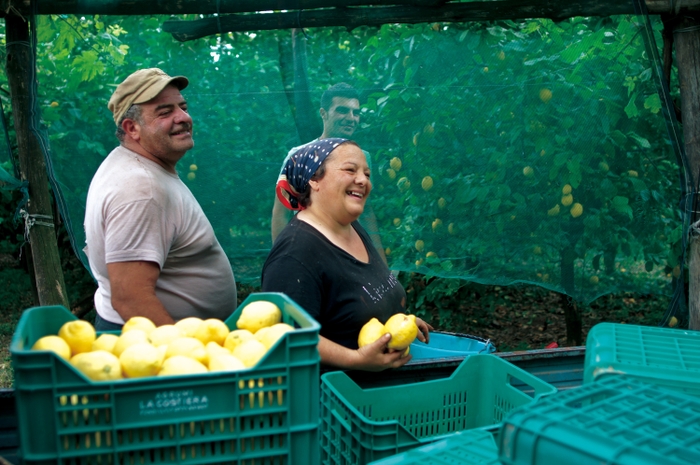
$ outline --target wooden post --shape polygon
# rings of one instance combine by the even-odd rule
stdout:
[[[677,62],[682,105],[681,107],[685,150],[694,187],[693,191],[697,193],[700,182],[700,15],[693,16],[686,15],[679,21],[678,25],[674,31]],[[700,330],[700,236],[692,236],[690,242],[689,259],[689,310],[690,316],[689,329]],[[695,211],[691,220],[693,223],[700,220],[700,215]]]
[[[30,123],[33,102],[30,94],[34,64],[32,58],[28,24],[24,18],[11,14],[5,18],[7,47],[6,68],[11,96],[14,124],[18,145],[21,178],[28,181],[29,202],[26,208],[30,218],[38,221],[29,230],[36,285],[40,305],[62,305],[70,309],[62,271],[53,221],[52,204],[44,156],[36,134],[31,130]]]

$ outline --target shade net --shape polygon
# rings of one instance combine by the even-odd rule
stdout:
[[[547,20],[389,25],[380,27],[330,28],[224,33],[182,43],[161,30],[170,17],[101,17],[43,16],[37,18],[37,78],[42,120],[49,141],[53,172],[77,252],[85,263],[83,220],[86,194],[93,173],[117,143],[107,102],[116,85],[136,68],[159,67],[172,75],[185,74],[192,84],[183,92],[194,120],[195,147],[178,163],[179,174],[201,204],[229,258],[238,281],[256,283],[271,245],[270,222],[276,180],[286,151],[321,134],[320,96],[330,85],[345,81],[361,93],[361,124],[353,137],[371,157],[373,190],[367,204],[376,216],[381,242],[391,269],[500,285],[527,283],[564,293],[585,304],[602,295],[624,291],[671,295],[681,264],[684,223],[679,205],[685,180],[676,126],[658,76],[661,23],[652,17],[571,18],[557,23]],[[182,16],[175,20],[195,20],[197,16]]]

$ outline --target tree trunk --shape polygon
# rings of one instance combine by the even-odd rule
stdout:
[[[301,141],[305,143],[320,136],[322,132],[322,128],[318,122],[318,106],[315,108],[311,101],[308,80],[306,71],[307,67],[306,39],[301,29],[293,29],[292,34],[292,40],[294,67],[294,91],[296,115],[296,124],[298,133]]]
[[[685,151],[693,183],[693,192],[698,195],[700,172],[700,16],[692,17],[685,15],[675,30],[675,45],[682,105],[681,106]],[[689,329],[700,330],[700,245],[697,238],[690,240],[689,285]],[[690,220],[693,224],[700,219],[697,214]]]
[[[567,346],[577,346],[582,344],[582,316],[577,304],[570,296],[573,295],[575,289],[574,278],[574,265],[575,253],[573,248],[568,248],[561,251],[560,271],[561,273],[561,283],[566,293],[560,295],[561,302],[565,312],[566,335],[567,339]]]
[[[28,181],[29,199],[26,209],[29,216],[29,238],[37,292],[40,306],[57,305],[69,306],[53,223],[52,204],[44,156],[36,133],[29,122],[34,113],[39,113],[31,91],[33,84],[33,74],[34,64],[30,44],[28,24],[23,18],[13,15],[7,15],[6,20],[7,54],[6,59],[6,71],[10,88],[14,122],[18,145],[20,172],[21,179]]]

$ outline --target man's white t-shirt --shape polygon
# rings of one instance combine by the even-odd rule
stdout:
[[[86,248],[91,270],[98,283],[95,299],[96,312],[105,320],[119,324],[124,322],[112,306],[110,285],[106,263],[133,261],[147,261],[157,263],[161,270],[156,285],[156,294],[168,312],[176,321],[190,316],[225,319],[236,309],[237,301],[236,286],[229,260],[215,236],[213,228],[192,193],[177,175],[169,172],[159,165],[119,145],[112,151],[99,167],[91,182],[87,198],[85,220]]]

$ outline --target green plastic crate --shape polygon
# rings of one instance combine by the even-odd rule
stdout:
[[[504,420],[499,436],[499,458],[504,465],[541,465],[560,464],[595,465],[605,464],[612,465],[688,465],[700,463],[700,399],[622,375],[606,377],[597,382],[540,399],[533,403],[513,411]]]
[[[593,327],[587,336],[584,369],[584,385],[609,374],[623,374],[695,396],[700,397],[700,332],[688,330],[608,323],[602,323]]]
[[[512,383],[523,383],[531,387],[536,396],[557,392],[555,388],[496,356],[483,354],[468,356],[448,378],[417,383],[362,389],[343,372],[326,373],[321,378],[321,461],[325,464],[364,464],[442,439],[455,432],[498,424],[510,410],[533,401],[531,397],[512,385]]]
[[[448,438],[383,459],[371,463],[370,465],[456,465],[460,464],[479,465],[500,465],[498,458],[498,449],[492,433],[484,430],[474,429],[455,433]]]
[[[157,377],[106,382],[91,382],[68,363],[51,352],[29,350],[36,340],[44,335],[56,334],[63,323],[76,318],[63,307],[37,307],[26,310],[19,321],[10,349],[14,368],[21,456],[25,464],[134,464],[243,464],[254,463],[277,464],[318,464],[319,386],[318,323],[284,294],[259,293],[250,295],[226,322],[232,330],[243,307],[255,300],[271,300],[281,309],[284,322],[298,326],[297,330],[285,334],[255,367],[241,371],[167,377]]]

